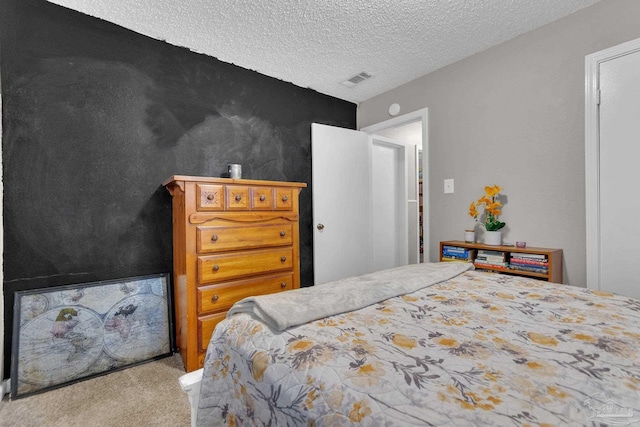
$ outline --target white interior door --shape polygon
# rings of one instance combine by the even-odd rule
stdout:
[[[319,284],[372,271],[372,249],[370,184],[371,158],[368,134],[362,132],[312,123],[312,187],[314,230],[313,239],[314,283]]]
[[[600,67],[600,195],[600,289],[610,291],[632,297],[640,298],[640,280],[636,266],[637,258],[637,243],[640,239],[640,230],[635,225],[640,207],[637,186],[640,181],[640,169],[637,164],[640,157],[640,66],[640,50],[602,63]]]
[[[319,284],[347,277],[407,264],[409,259],[407,165],[416,163],[414,148],[387,138],[371,136],[364,132],[312,123],[312,186],[314,229],[314,283]],[[417,225],[414,230],[417,248]]]
[[[640,237],[635,225],[635,213],[640,207],[636,185],[640,177],[640,170],[637,166],[637,160],[640,150],[637,137],[640,133],[640,102],[640,38],[586,56],[585,127],[586,210],[587,287],[640,298],[640,280],[635,269],[634,244]]]

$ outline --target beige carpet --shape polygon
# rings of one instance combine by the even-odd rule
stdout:
[[[7,396],[0,403],[0,426],[38,427],[43,426],[51,427],[170,426],[190,426],[190,409],[187,396],[180,388],[178,378],[185,373],[180,356],[176,355],[111,373],[57,389],[15,400],[9,400]]]

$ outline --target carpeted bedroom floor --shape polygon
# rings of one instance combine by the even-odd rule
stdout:
[[[10,401],[7,394],[0,404],[0,426],[38,427],[43,426],[52,427],[171,426],[190,426],[190,409],[187,395],[182,391],[177,379],[185,373],[179,353],[173,356],[150,362],[46,392]]]

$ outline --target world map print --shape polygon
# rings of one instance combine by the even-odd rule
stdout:
[[[17,292],[15,312],[20,316],[14,327],[14,342],[12,362],[12,397],[20,397],[170,353],[171,348],[170,337],[167,274],[112,281],[33,291]]]

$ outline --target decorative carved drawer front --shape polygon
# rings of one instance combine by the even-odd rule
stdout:
[[[226,186],[227,200],[227,210],[250,210],[250,204],[249,187],[243,186],[235,186],[230,185]]]
[[[276,210],[286,210],[291,211],[293,208],[292,199],[293,201],[293,190],[288,188],[275,188],[275,198]]]
[[[253,296],[264,295],[292,289],[293,285],[293,274],[285,274],[274,276],[260,276],[252,279],[232,282],[216,285],[210,285],[198,287],[197,293],[198,305],[198,312],[201,313],[222,310],[228,310],[236,302],[246,297]]]
[[[206,316],[198,317],[198,344],[200,352],[206,352],[207,347],[212,335],[216,325],[227,317],[225,312],[215,314]]]
[[[245,251],[239,253],[204,256],[198,257],[198,283],[203,284],[216,282],[264,273],[291,270],[293,269],[293,250],[290,246],[279,249]]]
[[[265,247],[293,245],[293,225],[289,223],[275,225],[262,225],[235,227],[217,226],[203,226],[197,228],[197,249],[198,253],[206,253],[248,249]]]
[[[252,197],[252,210],[273,210],[273,189],[268,187],[253,187],[251,191]]]
[[[197,184],[196,187],[197,211],[220,211],[224,210],[224,203],[225,199],[224,186],[222,185]]]

